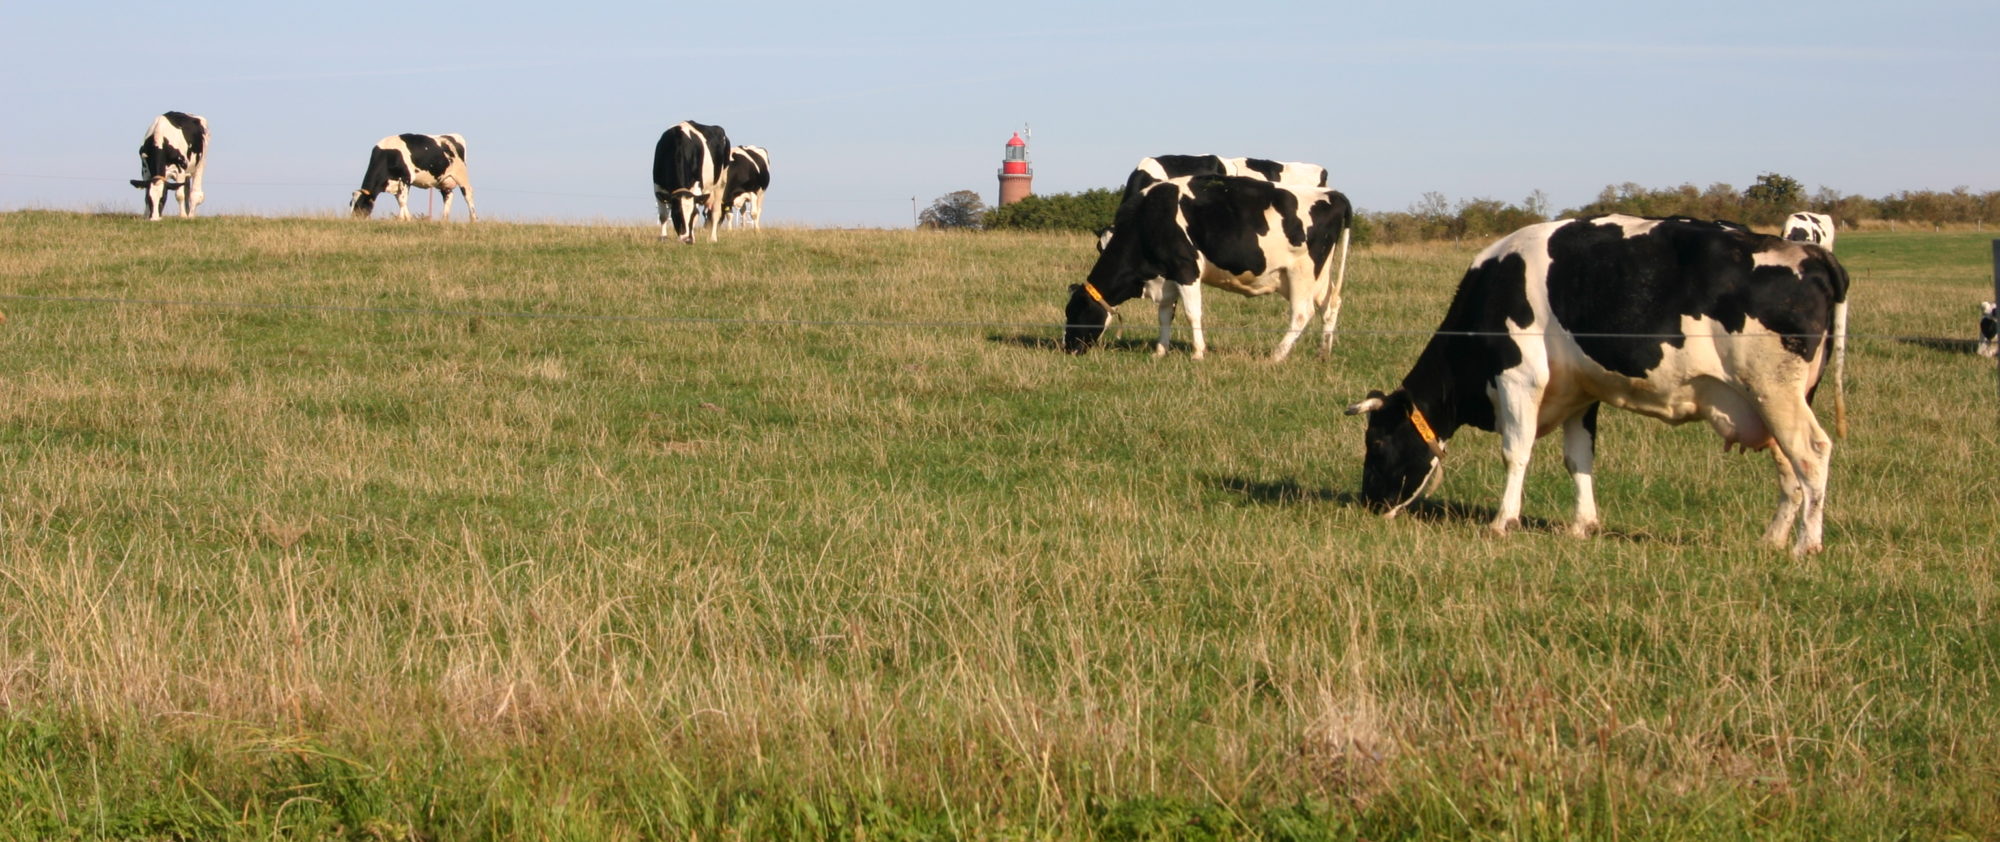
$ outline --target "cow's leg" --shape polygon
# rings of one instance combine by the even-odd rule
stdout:
[[[660,226],[659,239],[667,239],[674,230],[671,226],[673,207],[673,197],[656,189],[655,193]]]
[[[466,205],[468,216],[468,223],[476,222],[477,218],[472,189],[468,183],[460,182],[459,187],[459,191],[463,197]]]
[[[675,231],[680,241],[685,244],[693,244],[695,221],[693,217],[695,209],[695,197],[689,192],[677,192],[673,201],[673,222]]]
[[[402,182],[392,181],[388,184],[387,189],[397,201],[398,207],[397,219],[402,220],[409,220],[413,217],[409,214],[407,197],[409,186]]]
[[[1273,362],[1282,361],[1288,357],[1295,343],[1309,323],[1317,307],[1317,291],[1310,284],[1303,282],[1313,278],[1310,258],[1288,269],[1282,285],[1287,294],[1290,311],[1287,329],[1271,357]]]
[[[1526,474],[1537,432],[1538,412],[1543,384],[1532,381],[1519,369],[1502,374],[1498,390],[1499,396],[1495,406],[1503,458],[1506,468],[1506,478],[1499,510],[1489,526],[1494,534],[1503,534],[1518,526]]]
[[[442,196],[442,212],[436,221],[446,222],[450,220],[453,201],[453,189],[449,183],[441,183],[438,188]]]
[[[186,214],[191,215],[205,200],[203,181],[205,166],[205,155],[194,164],[188,184],[191,191],[190,203]]]
[[[1798,513],[1803,505],[1805,497],[1805,487],[1791,461],[1781,448],[1773,446],[1770,450],[1777,472],[1780,492],[1778,508],[1763,537],[1764,543],[1775,548],[1784,548],[1789,542]]]
[[[1786,493],[1787,501],[1780,504],[1779,517],[1789,526],[1793,505],[1790,501],[1793,490],[1789,483],[1795,482],[1802,487],[1802,518],[1792,550],[1794,555],[1818,552],[1823,548],[1823,523],[1832,441],[1818,423],[1803,395],[1794,393],[1759,406],[1779,450],[1795,475],[1795,480],[1786,480],[1781,473],[1781,487]],[[1785,531],[1776,518],[1765,536],[1775,544],[1782,545]]]
[[[1597,416],[1599,404],[1593,403],[1586,409],[1564,421],[1564,460],[1576,488],[1576,508],[1570,531],[1575,537],[1586,537],[1597,530],[1600,522],[1594,499],[1593,474],[1594,450],[1597,431]]]
[[[193,212],[192,197],[192,187],[185,181],[172,191],[179,205],[181,218],[191,217]]]
[[[1170,348],[1171,343],[1172,323],[1179,298],[1183,287],[1170,281],[1159,282],[1158,291],[1158,309],[1159,335],[1154,354],[1157,357],[1165,355]]]
[[[723,194],[719,191],[713,191],[704,198],[709,211],[709,231],[711,243],[718,242],[723,212],[722,203]]]
[[[749,223],[753,229],[761,231],[761,218],[762,204],[761,193],[752,193],[747,208],[749,215]]]
[[[1205,358],[1206,350],[1205,331],[1203,325],[1203,314],[1202,289],[1199,283],[1183,285],[1175,285],[1180,287],[1180,294],[1184,302],[1184,307],[1190,322],[1192,351],[1192,359],[1199,360]]]

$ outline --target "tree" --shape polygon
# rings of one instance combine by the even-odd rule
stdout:
[[[1804,204],[1805,190],[1798,180],[1776,173],[1768,172],[1759,175],[1755,184],[1743,190],[1743,198],[1752,223],[1765,224],[1774,224]]]
[[[960,190],[939,197],[919,215],[919,227],[930,229],[979,229],[987,210],[978,194],[970,190]]]

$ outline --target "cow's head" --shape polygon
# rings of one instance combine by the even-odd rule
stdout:
[[[1347,407],[1345,414],[1368,414],[1361,492],[1362,502],[1392,517],[1431,489],[1442,479],[1441,459],[1445,444],[1418,411],[1406,391],[1399,389],[1388,395],[1372,390],[1366,399]]]
[[[1991,358],[2000,355],[2000,308],[1996,308],[1996,302],[1983,302],[1979,326],[1979,335],[1977,350],[1980,355]]]
[[[1074,284],[1070,286],[1071,295],[1065,310],[1063,349],[1066,353],[1077,355],[1084,354],[1099,341],[1113,313],[1109,304],[1102,297],[1101,293],[1093,294],[1095,288],[1088,282],[1082,284]]]
[[[354,218],[369,218],[372,214],[377,194],[366,190],[357,190],[350,196],[350,208]]]

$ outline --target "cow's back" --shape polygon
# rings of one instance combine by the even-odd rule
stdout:
[[[721,127],[685,121],[665,131],[656,145],[653,168],[653,176],[655,187],[666,190],[710,190],[716,187],[727,165],[730,147],[726,132]]]
[[[1846,298],[1846,272],[1823,250],[1734,227],[1693,220],[1669,219],[1653,222],[1641,236],[1626,236],[1647,224],[1588,224],[1589,220],[1555,230],[1549,244],[1550,264],[1546,281],[1549,312],[1591,359],[1608,369],[1634,378],[1658,368],[1666,356],[1687,343],[1672,338],[1684,335],[1775,333],[1786,350],[1804,360],[1813,360],[1832,325],[1834,305]]]
[[[1703,383],[1729,383],[1749,391],[1802,387],[1809,395],[1825,361],[1824,347],[1834,328],[1835,306],[1846,299],[1847,274],[1825,249],[1759,234],[1726,222],[1608,216],[1531,225],[1492,245],[1475,260],[1426,356],[1437,355],[1432,365],[1458,370],[1457,381],[1481,383],[1525,363],[1559,391],[1668,419],[1686,419],[1701,411]],[[1467,420],[1491,430],[1481,407]],[[1561,416],[1564,406],[1546,406],[1548,412]]]

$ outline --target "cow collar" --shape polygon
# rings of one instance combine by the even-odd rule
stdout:
[[[1089,281],[1085,281],[1082,286],[1087,295],[1101,305],[1108,311],[1115,312],[1115,310],[1098,289]]]
[[[1431,427],[1423,413],[1412,400],[1408,416],[1418,434],[1423,440],[1434,456],[1441,460],[1444,455],[1444,445]]]
[[[1114,306],[1110,304],[1104,295],[1090,281],[1086,281],[1081,285],[1084,292],[1106,310],[1108,319],[1118,319],[1122,322],[1122,318]]]

